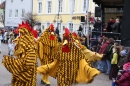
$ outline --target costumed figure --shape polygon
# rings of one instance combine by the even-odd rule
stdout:
[[[33,29],[30,26],[26,21],[26,23],[22,22],[21,26],[20,24],[18,28],[19,30],[20,36],[14,40],[15,44],[16,44],[14,52],[14,56],[17,58],[15,58],[11,56],[4,55],[4,58],[2,62],[3,64],[10,73],[12,73],[12,86],[36,86],[36,71],[37,65],[36,48],[33,34],[31,33]]]
[[[89,65],[89,66],[93,66],[90,64],[93,62],[95,62],[102,59],[103,55],[104,54],[99,54],[95,52],[90,51],[92,50],[87,49],[87,47],[83,45],[81,45],[80,41],[80,37],[78,35],[78,33],[77,35],[74,31],[72,34],[72,37],[76,46],[77,43],[80,47],[82,51],[85,55],[85,58],[87,62]]]
[[[100,73],[97,69],[93,68],[92,69],[86,61],[85,58],[86,57],[84,53],[82,52],[81,45],[77,43],[73,40],[72,35],[68,29],[66,27],[65,32],[63,36],[63,41],[62,45],[59,49],[58,51],[57,49],[57,54],[55,56],[55,61],[50,64],[44,65],[37,68],[37,72],[40,74],[48,74],[53,77],[56,78],[57,78],[57,85],[60,86],[67,86],[75,84],[85,83],[89,83],[93,81],[94,77]]]
[[[51,24],[42,34],[40,38],[37,40],[38,48],[38,53],[40,61],[41,61],[41,65],[45,65],[53,62],[54,61],[54,57],[53,59],[55,52],[56,52],[59,45],[58,39],[56,35],[55,33],[54,35],[54,26]],[[44,84],[46,84],[46,86],[50,86],[49,77],[47,73],[45,76],[45,73],[42,77],[41,83]]]

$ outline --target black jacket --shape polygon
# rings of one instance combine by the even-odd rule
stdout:
[[[114,48],[113,43],[110,43],[106,49],[105,52],[105,56],[103,57],[107,60],[111,61],[111,57],[113,53],[113,46]]]

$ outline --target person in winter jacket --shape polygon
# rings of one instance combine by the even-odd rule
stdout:
[[[105,54],[105,51],[109,44],[108,38],[106,37],[104,37],[102,46],[100,48],[99,52],[97,53],[101,54]],[[106,63],[105,59],[102,59],[98,65],[98,69],[103,73],[107,72],[106,71]]]
[[[109,22],[107,24],[107,28],[106,28],[108,32],[112,32],[112,28],[111,25],[113,25],[115,21],[114,20],[112,17]]]
[[[121,86],[130,86],[130,62],[129,62],[123,65],[123,73],[120,78],[119,80],[114,80],[115,83]]]
[[[113,53],[114,41],[114,39],[113,38],[109,38],[109,44],[106,49],[105,51],[105,55],[104,58],[106,61],[107,65],[107,69],[106,74],[110,75],[108,74],[110,74],[111,64],[111,56]]]
[[[112,80],[112,78],[116,78],[117,77],[118,69],[117,62],[118,64],[119,52],[119,48],[118,47],[114,47],[113,49],[113,53],[111,59],[112,57],[111,62],[111,68],[109,76],[109,79]]]
[[[119,70],[123,70],[123,65],[128,61],[127,58],[127,51],[126,50],[122,50],[120,53],[120,59],[118,63],[118,66]]]

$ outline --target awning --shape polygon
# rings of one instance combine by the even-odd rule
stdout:
[[[110,8],[114,8],[123,7],[124,1],[125,0],[94,0],[92,1],[99,5],[102,4],[102,7],[103,5],[106,9],[107,7]]]

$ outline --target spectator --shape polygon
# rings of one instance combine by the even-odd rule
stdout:
[[[119,70],[123,70],[123,65],[128,61],[127,58],[127,51],[126,50],[122,50],[120,53],[120,59],[118,63],[118,66]]]
[[[55,31],[56,34],[59,35],[59,31],[58,26]]]
[[[62,42],[60,35],[57,35],[58,39],[58,42]]]
[[[98,31],[94,34],[94,37],[95,39],[100,38],[101,32],[102,31],[101,28],[101,21],[99,20],[98,19],[96,23],[95,21],[94,27],[94,31]]]
[[[7,41],[8,35],[7,37],[8,33],[7,30],[5,30],[4,35],[4,43],[7,43]]]
[[[81,25],[79,27],[78,33],[81,38],[82,35],[82,31],[83,29]]]
[[[112,30],[112,32],[119,33],[120,33],[120,28],[121,30],[120,26],[120,22],[118,18],[117,18],[115,23],[112,25],[111,24]]]
[[[8,55],[13,55],[14,50],[14,46],[15,46],[13,42],[14,38],[14,34],[10,34],[10,37],[8,41]]]
[[[105,55],[104,58],[106,61],[107,65],[107,69],[106,74],[109,75],[110,74],[111,64],[111,56],[113,52],[113,50],[112,50],[114,46],[114,39],[113,38],[109,38],[108,42],[109,40],[109,45],[107,47],[105,51]]]
[[[2,35],[2,31],[0,29],[0,54],[1,52],[1,47]]]
[[[114,82],[119,86],[130,86],[130,62],[129,62],[123,65],[123,72],[120,78],[118,79],[120,80],[113,80],[113,82]]]
[[[129,63],[130,61],[130,49],[129,48],[127,59]]]
[[[99,38],[98,41],[96,52],[99,52],[101,46],[103,41],[103,38]]]
[[[112,80],[112,78],[116,78],[117,77],[118,69],[118,65],[117,67],[119,56],[119,48],[115,47],[114,46],[113,51],[111,63],[111,67],[109,77],[110,80]]]
[[[108,45],[109,45],[108,38],[106,37],[103,38],[103,43],[100,48],[99,53],[100,54],[105,54],[105,51]],[[103,73],[107,72],[106,71],[106,62],[104,58],[99,62],[98,66],[99,68],[99,70]]]
[[[106,32],[112,32],[112,27],[110,26],[114,24],[114,19],[112,18],[110,18],[110,20],[107,24],[106,30],[108,31]]]

